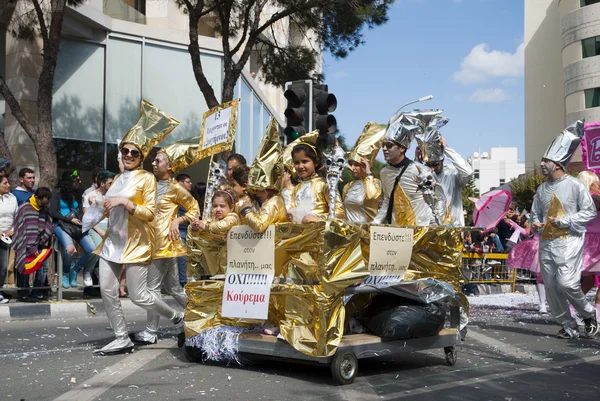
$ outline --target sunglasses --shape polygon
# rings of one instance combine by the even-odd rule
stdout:
[[[385,142],[381,144],[383,145],[382,146],[387,149],[391,149],[395,146],[397,146],[398,145],[392,142]]]
[[[134,158],[140,157],[141,153],[139,150],[135,149],[131,149],[123,147],[123,148],[120,149],[120,153],[124,156],[126,156],[130,155]]]

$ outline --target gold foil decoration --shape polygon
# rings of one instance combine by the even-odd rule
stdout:
[[[171,144],[161,149],[160,152],[165,153],[168,157],[170,161],[173,173],[176,174],[180,171],[196,163],[201,160],[198,150],[200,137],[193,137],[181,140]]]
[[[240,99],[235,99],[233,100],[219,105],[205,112],[203,116],[200,139],[199,158],[202,159],[224,151],[230,151],[233,147],[237,125],[237,115]],[[228,124],[228,137],[226,142],[211,146],[202,149],[202,145],[204,142],[206,123],[206,119],[213,114],[221,112],[227,108],[231,108],[230,118]]]
[[[121,141],[119,145],[119,150],[127,143],[133,144],[142,152],[142,160],[146,158],[152,148],[160,142],[179,125],[179,122],[158,109],[147,101],[143,100],[141,104],[141,112],[139,120],[127,133]]]
[[[318,129],[306,134],[290,143],[284,148],[282,156],[282,160],[283,164],[287,169],[293,173],[295,173],[294,163],[292,156],[292,151],[294,147],[302,142],[310,143],[311,144],[316,145],[317,140],[319,133]]]
[[[282,148],[277,130],[277,123],[275,119],[271,118],[258,150],[257,155],[250,168],[248,179],[248,188],[251,190],[260,190],[268,189],[280,191],[282,183]]]
[[[416,225],[416,215],[409,200],[402,187],[402,186],[398,184],[395,189],[393,202],[394,208],[393,208],[395,215],[395,224],[402,226],[412,226]]]
[[[274,283],[271,287],[268,322],[280,327],[282,336],[293,348],[310,356],[325,357],[333,355],[343,336],[346,320],[346,314],[351,312],[351,305],[344,306],[343,298],[346,288],[361,283],[369,274],[367,264],[369,257],[369,225],[357,225],[336,219],[308,224],[280,223],[275,225],[275,276],[280,279],[286,279],[286,283]],[[451,284],[461,299],[464,307],[468,309],[468,301],[460,292],[462,243],[461,228],[439,227],[415,227],[412,257],[405,281],[433,278]],[[186,286],[187,304],[185,315],[185,331],[188,338],[214,327],[222,325],[235,325],[248,326],[264,324],[264,321],[222,318],[221,311],[223,280],[189,281]],[[203,250],[208,267],[201,267],[202,272],[194,271],[198,254],[198,239],[188,234],[188,245],[190,253],[188,260],[188,274],[197,277],[208,274],[224,274],[226,266],[225,243],[220,238]],[[206,245],[213,241],[207,233],[200,233]],[[362,296],[354,295],[353,300]]]
[[[387,127],[387,124],[380,124],[373,122],[368,122],[364,128],[348,158],[349,162],[351,160],[362,164],[362,158],[369,160],[371,164],[375,161],[375,159],[381,148],[383,139],[385,135]]]
[[[549,208],[546,217],[545,223],[542,234],[541,239],[546,240],[561,238],[567,238],[568,234],[568,228],[558,228],[551,224],[550,219],[551,217],[560,218],[565,217],[566,215],[564,208],[557,196],[553,192]]]

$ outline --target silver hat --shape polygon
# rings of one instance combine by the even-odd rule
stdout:
[[[415,136],[417,141],[423,162],[427,163],[441,161],[444,159],[444,155],[441,140],[441,134],[439,130],[449,122],[448,118],[437,115],[436,114],[430,121],[423,134]]]
[[[395,121],[391,121],[386,131],[384,139],[389,139],[408,149],[410,146],[416,134],[422,134],[423,130],[421,121],[417,118],[407,114],[401,114]]]
[[[568,126],[561,134],[560,134],[555,138],[546,151],[543,156],[543,158],[556,162],[564,169],[567,165],[582,140],[584,133],[584,121],[579,120]]]

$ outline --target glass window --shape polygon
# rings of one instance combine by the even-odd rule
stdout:
[[[585,93],[585,105],[586,109],[588,108],[599,107],[600,105],[600,88],[595,88],[591,89],[586,89],[584,93]]]
[[[147,43],[144,49],[143,72],[143,99],[148,101],[167,114],[180,121],[180,125],[159,145],[163,146],[178,140],[200,135],[203,113],[209,109],[194,77],[188,51],[184,49],[171,48]],[[204,72],[215,93],[219,96],[222,91],[222,67],[221,58],[217,56],[202,54],[201,59]]]
[[[263,125],[265,129],[269,123],[271,118],[271,114],[270,114],[268,109],[263,105]]]
[[[69,40],[62,40],[60,46],[55,74],[53,93],[53,107],[52,114],[54,138],[81,140],[99,142],[103,142],[104,64],[104,47],[96,44]]]
[[[247,160],[251,160],[250,155],[252,151],[252,137],[251,133],[252,125],[251,126],[252,118],[251,106],[252,96],[252,92],[250,88],[243,79],[241,81],[241,104],[238,112],[239,126],[238,134],[236,138],[236,152],[242,154]]]
[[[474,172],[474,177],[475,179],[479,179],[479,173],[480,173],[479,169],[475,169]]]
[[[107,143],[117,143],[138,120],[140,115],[141,89],[141,55],[142,51],[140,42],[129,41],[110,37],[107,52],[107,95],[106,99],[107,117],[106,139]]]
[[[266,125],[262,123],[262,104],[255,94],[253,97],[253,123],[252,121],[253,130],[252,134],[253,140],[252,147],[249,160],[253,160],[256,154],[262,137],[264,133],[264,129]]]
[[[600,35],[595,37],[589,38],[582,40],[582,54],[583,58],[591,57],[595,56],[600,55]]]
[[[582,7],[598,3],[600,2],[600,0],[580,0],[580,6]]]

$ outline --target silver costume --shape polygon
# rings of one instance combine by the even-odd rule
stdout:
[[[580,281],[583,258],[583,248],[587,222],[591,221],[597,214],[593,201],[589,193],[580,181],[568,175],[564,176],[555,180],[549,180],[540,185],[535,195],[532,210],[532,223],[545,223],[553,193],[564,207],[565,217],[559,217],[556,227],[569,230],[567,236],[550,239],[540,239],[539,254],[541,271],[544,281],[550,311],[559,324],[566,329],[576,329],[577,325],[568,308],[569,303],[576,309],[583,320],[595,315],[595,309],[585,298],[580,286]]]
[[[346,212],[348,222],[359,223],[368,223],[364,207],[365,189],[362,180],[354,180],[349,184],[350,186],[343,202]]]
[[[291,204],[291,197],[293,189],[293,185],[289,187],[283,188],[280,192],[280,194],[283,198],[285,203],[286,209],[289,209]]]
[[[416,225],[421,226],[436,225],[436,218],[441,221],[445,211],[446,200],[442,189],[440,185],[435,185],[435,196],[432,200],[432,207],[427,201],[419,186],[418,178],[422,171],[430,171],[430,169],[424,165],[413,161],[406,169],[399,182],[409,201],[416,217]],[[380,177],[383,188],[384,199],[376,217],[373,221],[374,224],[385,224],[388,207],[396,178],[401,173],[401,168],[392,166],[388,164],[380,171]],[[396,223],[395,213],[392,213],[392,224]]]
[[[471,165],[467,162],[454,150],[445,145],[444,150],[445,160],[449,160],[452,164],[444,167],[440,173],[435,175],[443,189],[446,200],[446,206],[449,207],[452,217],[452,224],[461,227],[465,225],[463,211],[462,192],[462,188],[466,186],[472,178],[473,172]]]

